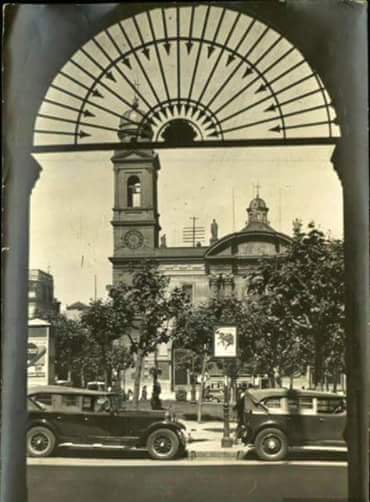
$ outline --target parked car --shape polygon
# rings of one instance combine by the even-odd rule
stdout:
[[[101,391],[107,391],[106,386],[104,381],[91,381],[87,383],[86,388],[90,390]]]
[[[245,400],[246,410],[244,417],[245,426],[242,435],[242,439],[245,444],[253,445],[259,458],[265,460],[283,460],[287,455],[289,447],[342,447],[346,446],[343,436],[346,420],[346,408],[345,397],[334,393],[313,391],[280,389],[250,389]]]
[[[57,447],[82,448],[109,448],[128,449],[135,448],[146,449],[153,459],[167,460],[175,457],[186,450],[186,430],[185,425],[177,421],[175,416],[171,411],[161,410],[134,410],[121,407],[122,400],[118,394],[111,392],[103,392],[59,386],[41,386],[30,388],[28,392],[28,407],[27,450],[29,456],[38,457],[49,457]]]
[[[224,401],[224,390],[220,388],[209,388],[206,393],[205,398],[206,401],[210,401],[218,403],[220,403]]]

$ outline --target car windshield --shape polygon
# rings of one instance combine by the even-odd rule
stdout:
[[[117,394],[108,395],[104,394],[97,396],[84,396],[83,401],[83,411],[91,411],[99,413],[103,412],[104,413],[114,412],[119,411],[122,407],[122,401],[121,397]]]
[[[36,394],[28,397],[29,401],[35,405],[38,409],[47,410],[51,408],[52,408],[52,395],[49,393],[39,393],[41,394]]]

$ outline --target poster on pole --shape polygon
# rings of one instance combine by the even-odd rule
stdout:
[[[237,358],[237,327],[232,325],[225,325],[216,327],[214,333],[214,354],[213,354],[215,358]]]

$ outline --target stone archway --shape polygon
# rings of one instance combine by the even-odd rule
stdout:
[[[26,420],[25,407],[25,387],[27,278],[29,205],[29,195],[40,169],[30,155],[37,149],[54,151],[56,144],[52,141],[35,145],[33,138],[34,121],[49,87],[62,66],[82,47],[105,29],[130,16],[145,14],[146,5],[109,5],[95,6],[12,6],[12,29],[7,31],[5,60],[9,63],[9,51],[11,47],[11,64],[6,82],[8,99],[5,105],[5,118],[9,132],[5,142],[6,163],[5,172],[5,208],[7,216],[4,244],[11,252],[6,252],[4,282],[4,318],[3,373],[6,377],[3,387],[4,410],[2,424],[3,428],[2,455],[5,460],[2,464],[2,493],[7,501],[26,500],[24,449],[23,440]],[[334,100],[342,131],[333,162],[340,175],[344,188],[346,265],[347,289],[346,297],[348,350],[350,372],[348,376],[350,412],[349,492],[353,500],[368,500],[367,406],[368,396],[363,394],[368,382],[368,361],[367,316],[362,306],[368,303],[368,208],[367,131],[367,84],[363,78],[364,65],[358,63],[366,60],[366,9],[351,2],[324,0],[319,2],[255,2],[233,4],[233,10],[264,21],[267,26],[275,25],[314,65]],[[78,132],[79,149],[85,149],[84,141],[92,140]],[[269,139],[268,144],[281,144],[280,131],[270,131],[280,136]],[[324,135],[323,139],[314,138],[315,142],[336,142],[335,138]],[[243,139],[244,144],[267,144],[254,138],[250,140]],[[95,148],[113,149],[112,144],[99,142]],[[216,58],[216,49],[211,51],[210,58]],[[294,138],[287,138],[284,143],[295,142]],[[83,122],[73,118],[74,126]],[[234,59],[229,65],[239,64]],[[17,387],[17,395],[12,391]]]

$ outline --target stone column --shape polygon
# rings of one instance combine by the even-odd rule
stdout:
[[[234,288],[234,278],[233,274],[229,273],[227,274],[225,274],[223,279],[224,281],[224,294],[225,298],[229,298],[232,296]]]
[[[345,321],[346,343],[347,411],[348,475],[349,500],[364,501],[369,499],[369,444],[368,429],[369,391],[369,296],[369,180],[367,152],[367,139],[357,136],[344,138],[335,151],[332,160],[335,168],[339,174],[343,183],[344,219],[345,294],[346,317]]]
[[[29,245],[29,212],[31,191],[40,171],[40,167],[30,155],[17,149],[13,158],[7,158],[6,172],[3,189],[4,203],[3,269],[4,273],[2,281],[3,293],[3,335],[2,346],[2,412],[1,435],[1,500],[5,502],[27,502],[26,471],[26,433],[27,411],[26,399],[27,385],[27,341]]]
[[[211,274],[209,278],[210,297],[212,298],[216,298],[218,297],[219,277],[215,274]]]

